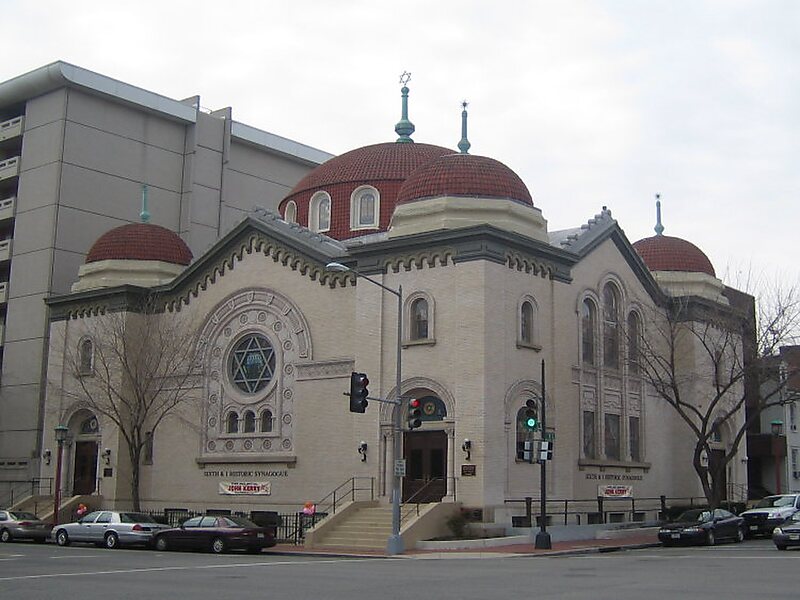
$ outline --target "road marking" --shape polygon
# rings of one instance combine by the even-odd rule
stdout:
[[[260,563],[241,563],[188,566],[156,567],[146,568],[68,573],[60,573],[4,577],[0,577],[0,582],[7,581],[41,579],[64,577],[89,576],[154,572],[181,571],[212,569],[280,566],[293,565],[343,563],[351,563],[383,560],[382,556],[377,558],[322,560],[284,561]]]
[[[65,556],[52,556],[48,557],[49,559],[56,560],[62,559],[83,558],[96,558],[96,555],[67,555]]]

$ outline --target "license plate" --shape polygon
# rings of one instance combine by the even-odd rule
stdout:
[[[750,528],[751,531],[756,531],[758,530],[758,526],[754,525],[751,525]]]
[[[679,533],[672,533],[671,536],[672,539],[679,539],[681,537]]]
[[[795,541],[800,540],[800,534],[790,534],[789,537],[790,540]]]
[[[264,538],[264,534],[262,533],[258,533],[257,536],[259,538]]]

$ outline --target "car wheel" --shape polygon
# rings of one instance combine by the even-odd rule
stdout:
[[[3,529],[0,533],[0,541],[4,543],[6,543],[11,542],[12,538],[11,532],[6,529]]]
[[[710,530],[707,532],[706,545],[710,546],[714,546],[716,542],[715,537],[713,530]]]
[[[744,532],[740,529],[738,529],[737,532],[735,540],[737,543],[741,543],[744,541],[745,537]]]
[[[165,536],[160,536],[156,538],[154,545],[156,550],[161,551],[167,551],[169,548],[169,544]]]
[[[786,545],[777,545],[776,543],[776,548],[780,551],[784,551],[788,548],[787,547]]]
[[[216,554],[220,554],[225,552],[226,546],[225,541],[221,538],[217,537],[212,540],[211,545],[211,550]]]
[[[68,546],[70,543],[69,537],[66,531],[62,529],[57,532],[56,537],[56,541],[59,546]]]
[[[119,543],[119,539],[116,533],[110,532],[112,533],[107,534],[104,541],[106,549],[114,549],[118,548]]]

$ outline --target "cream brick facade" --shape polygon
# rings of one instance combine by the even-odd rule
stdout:
[[[444,500],[484,510],[485,519],[506,522],[519,511],[506,501],[539,496],[539,468],[517,460],[517,413],[527,398],[541,396],[541,361],[547,366],[547,426],[556,436],[554,460],[548,464],[548,496],[563,500],[594,500],[600,483],[632,484],[635,498],[698,496],[702,493],[691,465],[692,441],[685,426],[622,360],[620,370],[585,365],[581,357],[581,308],[584,298],[593,298],[601,307],[603,285],[612,281],[619,291],[623,316],[635,309],[642,317],[646,336],[648,315],[660,314],[660,289],[606,210],[571,244],[546,244],[480,224],[455,230],[417,233],[411,239],[381,238],[373,243],[345,245],[268,215],[246,220],[172,283],[156,288],[178,317],[199,331],[204,350],[196,404],[187,404],[155,432],[152,465],[142,466],[142,495],[144,507],[229,508],[235,510],[297,510],[306,500],[317,501],[351,477],[372,478],[377,496],[387,501],[391,483],[392,405],[371,402],[365,414],[350,414],[346,397],[351,370],[369,374],[371,395],[395,396],[396,297],[352,275],[325,272],[326,261],[345,261],[387,287],[404,289],[406,318],[410,299],[425,297],[430,305],[428,339],[411,341],[409,320],[404,327],[402,393],[406,396],[435,395],[447,410],[442,420],[427,420],[418,431],[403,434],[405,444],[428,431],[446,432]],[[66,402],[63,390],[74,389],[73,374],[63,366],[64,347],[75,347],[100,314],[85,312],[88,307],[112,308],[115,289],[52,298],[51,344],[45,430],[50,432],[60,419],[70,427],[72,442],[82,437],[77,428],[87,413],[77,403]],[[260,394],[239,393],[230,380],[229,353],[243,335],[256,332],[266,337],[276,352],[275,376]],[[113,506],[129,506],[125,452],[110,423],[101,418],[95,439],[99,448],[111,448],[110,472],[98,458],[103,502]],[[224,427],[227,413],[268,407],[276,418],[271,432],[227,434]],[[603,455],[603,414],[620,414],[620,459]],[[220,483],[231,481],[269,483],[271,494],[262,496],[220,495]],[[583,411],[595,411],[597,451],[594,457],[584,455]],[[520,306],[526,300],[534,304],[533,343],[520,342]],[[636,461],[629,455],[628,418],[639,417],[642,456]],[[728,476],[732,484],[745,484],[744,464],[736,459]],[[698,357],[688,345],[683,358],[697,368]],[[460,447],[466,438],[472,442],[470,461]],[[367,442],[367,461],[356,451],[361,441]],[[64,466],[67,480],[73,471],[69,452]],[[53,465],[42,464],[42,476],[52,476]],[[462,474],[463,465],[474,465],[474,475]],[[703,389],[692,391],[702,403]]]

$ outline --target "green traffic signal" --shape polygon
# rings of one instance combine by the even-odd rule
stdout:
[[[532,399],[528,399],[526,402],[525,418],[524,423],[527,430],[534,431],[539,428],[538,407],[536,400]]]

